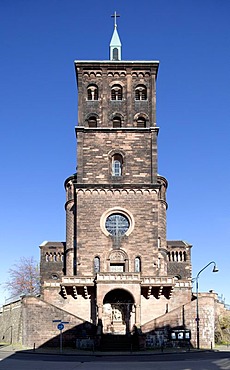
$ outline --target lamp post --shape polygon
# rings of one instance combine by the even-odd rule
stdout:
[[[199,289],[198,280],[201,273],[208,267],[212,264],[214,265],[212,272],[217,272],[219,271],[217,267],[215,262],[213,261],[211,261],[204,267],[199,271],[195,278],[196,284],[196,319],[196,323],[197,333],[196,331],[197,337],[197,349],[201,348],[200,347],[200,343],[199,328],[199,319],[200,321],[199,314],[199,304],[198,295]]]

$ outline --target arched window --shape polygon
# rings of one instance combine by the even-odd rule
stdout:
[[[186,262],[187,260],[186,252],[183,252],[183,261]]]
[[[121,127],[121,118],[119,116],[115,116],[113,119],[113,126],[114,128]]]
[[[113,48],[113,60],[116,60],[117,62],[118,58],[118,48]]]
[[[136,257],[135,260],[135,264],[134,268],[135,272],[139,272],[137,273],[141,272],[141,261],[140,257]]]
[[[171,253],[169,251],[167,254],[168,258],[169,263],[171,260]]]
[[[137,127],[146,127],[146,119],[143,117],[138,117],[137,122]]]
[[[135,100],[147,100],[147,90],[146,86],[142,85],[138,85],[135,89]]]
[[[122,174],[122,169],[123,159],[121,155],[119,154],[115,154],[114,156],[113,154],[112,161],[112,176],[121,176]]]
[[[122,87],[119,85],[114,85],[113,87],[112,85],[111,92],[111,100],[122,100]]]
[[[158,248],[162,247],[161,246],[161,239],[162,238],[158,237]]]
[[[98,87],[95,85],[90,85],[89,87],[88,85],[87,92],[87,99],[92,101],[97,100],[98,100]]]
[[[94,259],[94,273],[96,273],[100,272],[100,259],[97,255]]]
[[[90,116],[88,119],[88,126],[91,127],[97,127],[97,120],[96,116]]]

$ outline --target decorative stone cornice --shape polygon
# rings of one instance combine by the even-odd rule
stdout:
[[[140,132],[156,132],[158,135],[159,129],[159,127],[152,127],[154,126],[148,127],[143,127],[145,128],[137,127],[121,127],[117,128],[111,127],[92,127],[94,128],[89,127],[79,126],[75,126],[75,129],[76,133],[79,132],[86,132],[90,131],[101,132],[118,132],[116,131],[125,132],[135,132],[133,133]]]
[[[86,194],[95,194],[93,193],[102,194],[127,194],[133,194],[137,195],[138,194],[147,195],[156,194],[158,190],[154,189],[144,189],[132,188],[128,189],[116,188],[102,188],[104,187],[98,188],[93,188],[85,187],[87,188],[79,187],[81,188],[76,188],[76,192],[77,194],[81,193]]]

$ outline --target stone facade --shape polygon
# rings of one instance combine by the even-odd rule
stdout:
[[[77,140],[77,172],[65,180],[66,200],[66,242],[45,242],[40,245],[41,257],[41,298],[24,298],[17,308],[21,314],[21,324],[19,332],[25,345],[54,343],[57,334],[52,322],[56,318],[70,322],[67,338],[71,342],[80,332],[79,328],[93,332],[93,326],[98,334],[130,334],[134,328],[148,336],[159,328],[185,327],[191,329],[194,339],[195,321],[194,302],[192,302],[191,261],[191,245],[183,241],[166,241],[166,214],[167,208],[166,193],[168,184],[166,179],[158,174],[157,139],[159,129],[156,124],[156,81],[159,61],[130,61],[112,60],[108,61],[75,61],[78,91],[78,124],[75,129]],[[214,329],[211,324],[214,313],[213,308],[213,297],[204,298],[205,323],[201,322],[203,345],[213,341]],[[39,325],[45,327],[44,331],[39,330]]]
[[[61,320],[69,323],[65,325],[63,332],[63,345],[67,344],[75,347],[76,338],[81,337],[83,332],[87,332],[88,337],[89,336],[95,337],[95,327],[91,324],[74,315],[59,308],[37,297],[31,297],[23,297],[9,304],[4,305],[1,313],[0,314],[0,324],[1,342],[13,344],[19,344],[28,348],[36,348],[43,345],[50,346],[59,346],[59,331],[57,327],[58,322],[53,322],[53,320]]]
[[[65,181],[66,197],[66,243],[45,242],[41,247],[42,299],[101,328],[103,333],[126,334],[132,331],[133,327],[141,328],[148,322],[191,301],[191,245],[182,241],[166,241],[167,180],[157,172],[157,138],[159,129],[156,124],[156,80],[159,62],[155,61],[77,61],[75,64],[78,88],[78,125],[75,130],[77,139],[77,173],[71,176]]]
[[[0,341],[6,343],[22,343],[23,338],[22,327],[22,306],[21,299],[19,296],[19,298],[7,304],[2,307],[2,311],[0,313]]]

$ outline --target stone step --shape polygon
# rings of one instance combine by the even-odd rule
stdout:
[[[132,349],[132,336],[122,335],[105,334],[102,336],[101,345],[101,350],[104,351],[131,351]]]

